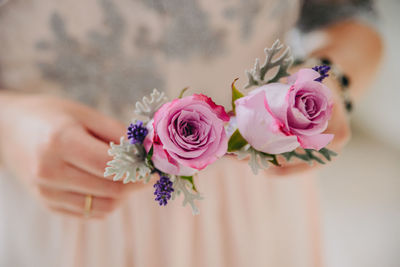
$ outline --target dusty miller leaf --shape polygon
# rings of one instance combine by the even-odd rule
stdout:
[[[191,182],[186,179],[183,179],[178,176],[174,176],[173,185],[174,191],[172,195],[172,199],[176,199],[174,198],[181,193],[183,194],[184,198],[182,205],[184,206],[187,204],[191,205],[192,210],[192,214],[195,215],[199,214],[199,210],[197,206],[195,204],[195,200],[199,200],[203,199],[198,192],[193,191],[193,186]]]
[[[258,174],[259,169],[266,169],[269,167],[269,163],[277,164],[276,158],[274,155],[270,155],[262,152],[257,151],[248,144],[233,153],[236,154],[239,160],[246,159],[244,158],[250,157],[248,163],[251,168],[252,172],[256,175]]]
[[[168,101],[167,97],[166,97],[164,92],[160,92],[156,89],[153,89],[153,92],[148,96],[144,96],[141,101],[137,101],[135,107],[135,113],[138,115],[145,116],[149,121],[152,117],[153,119],[154,114],[162,105]]]
[[[117,145],[112,142],[110,144],[110,148],[108,151],[109,155],[114,157],[114,159],[108,162],[105,170],[104,177],[115,175],[113,179],[115,182],[124,178],[123,182],[126,183],[131,182],[135,182],[139,180],[143,180],[144,182],[148,182],[150,178],[150,174],[151,170],[146,164],[145,160],[146,158],[146,152],[141,144],[132,145],[121,136],[120,142],[121,143]]]
[[[282,50],[285,46],[278,40],[276,40],[271,48],[266,48],[264,51],[266,55],[265,61],[261,67],[258,57],[252,70],[245,72],[248,78],[248,82],[245,87],[246,88],[253,86],[259,86],[267,84],[267,83],[276,82],[283,77],[289,76],[288,69],[291,65],[293,61],[293,57],[291,55],[290,48],[286,47],[283,51],[280,56],[276,57]],[[279,68],[278,69],[277,73],[267,80],[265,80],[267,72],[275,68]]]
[[[194,182],[194,177],[192,176],[180,176],[180,178],[186,180],[190,182],[192,186],[192,189],[196,192],[198,192],[196,186]]]
[[[326,148],[323,148],[319,150],[318,153],[320,153],[326,160],[331,161],[332,156],[337,156],[337,153],[333,151]]]

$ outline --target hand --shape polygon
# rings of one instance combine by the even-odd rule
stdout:
[[[334,151],[339,154],[343,147],[346,145],[350,138],[351,134],[348,117],[344,106],[342,97],[339,94],[340,89],[336,81],[332,78],[324,79],[324,83],[332,90],[334,97],[334,105],[332,115],[325,133],[335,134],[333,141],[326,147],[329,149]],[[268,176],[283,176],[297,174],[305,172],[319,168],[325,165],[314,162],[311,166],[306,162],[302,161],[298,159],[293,159],[288,163],[282,156],[278,156],[278,160],[281,165],[280,167],[274,166],[272,165],[265,171]]]
[[[84,210],[85,196],[93,195],[92,206],[90,214],[90,218],[102,218],[116,209],[128,193],[143,186],[142,184],[124,184],[102,177],[107,163],[111,158],[107,153],[109,141],[119,143],[119,138],[125,131],[125,127],[118,122],[85,106],[69,101],[43,96],[9,96],[2,104],[0,119],[0,157],[7,168],[11,171],[27,185],[44,205],[54,211],[64,214],[80,217],[84,217]]]

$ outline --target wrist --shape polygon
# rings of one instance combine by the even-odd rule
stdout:
[[[325,83],[338,95],[341,100],[343,106],[349,115],[353,111],[353,103],[351,95],[350,86],[350,79],[348,75],[342,71],[341,67],[333,63],[329,58],[323,57],[312,57],[305,59],[299,59],[295,61],[295,65],[301,65],[307,68],[313,67],[313,69],[319,72],[324,68],[324,74],[323,78]]]

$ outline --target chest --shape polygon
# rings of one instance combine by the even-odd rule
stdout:
[[[49,92],[78,100],[92,106],[103,107],[111,112],[120,113],[137,98],[155,87],[168,92],[173,96],[183,87],[190,86],[193,90],[209,94],[221,103],[229,102],[225,96],[229,91],[229,84],[233,78],[242,76],[243,71],[251,66],[255,57],[260,57],[264,48],[291,26],[296,18],[297,0],[278,1],[272,0],[132,0],[112,1],[108,0],[66,1],[30,1],[12,0],[0,9],[0,78],[2,86],[16,90]]]

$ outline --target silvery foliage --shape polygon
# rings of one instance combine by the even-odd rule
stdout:
[[[125,140],[122,136],[118,145],[111,142],[110,144],[110,148],[108,151],[109,155],[114,157],[114,159],[108,162],[104,175],[105,177],[114,175],[113,181],[117,181],[124,178],[123,182],[126,183],[131,182],[135,182],[141,180],[145,183],[149,181],[151,172],[150,168],[146,165],[145,160],[146,156],[146,152],[141,144],[134,145]]]
[[[231,116],[229,121],[228,124],[225,125],[225,131],[228,138],[228,140],[237,129],[238,129],[237,124],[237,120],[235,116]]]
[[[154,114],[162,105],[168,101],[168,99],[165,94],[164,92],[160,92],[156,89],[153,89],[153,92],[148,96],[144,96],[141,101],[137,101],[135,107],[135,112],[137,115],[146,117],[147,120],[151,120],[153,118]]]
[[[264,52],[266,56],[264,62],[261,66],[258,57],[252,70],[245,72],[248,78],[248,82],[244,87],[247,88],[254,86],[261,86],[273,82],[277,82],[284,77],[289,76],[288,69],[294,61],[289,47],[284,48],[284,45],[277,39],[273,44],[271,48],[265,48]],[[270,155],[256,150],[248,144],[239,150],[234,152],[240,160],[249,157],[249,164],[254,174],[258,174],[259,169],[265,169],[269,167],[269,162],[275,159]],[[276,68],[275,74],[270,77],[267,77],[267,73]]]
[[[115,158],[106,164],[108,165],[105,172],[104,177],[114,175],[113,181],[120,180],[124,178],[123,182],[126,183],[131,182],[135,182],[142,179],[144,182],[148,182],[150,178],[150,174],[151,170],[146,163],[146,152],[142,144],[138,144],[132,145],[122,137],[121,137],[119,146],[111,142],[108,153]],[[143,116],[148,122],[153,117],[155,112],[168,100],[164,92],[159,92],[157,89],[153,89],[153,92],[148,96],[144,96],[141,101],[136,101],[135,110],[136,115]]]
[[[244,158],[250,157],[248,163],[252,170],[253,174],[257,175],[259,169],[267,169],[269,166],[269,161],[274,159],[273,157],[264,153],[258,151],[253,148],[248,144],[244,146],[239,150],[232,153],[236,154],[239,160],[246,159]]]
[[[173,201],[181,192],[183,194],[184,198],[182,205],[184,206],[187,204],[191,205],[192,210],[192,214],[195,215],[199,214],[199,210],[197,206],[195,204],[195,200],[199,200],[203,199],[200,194],[192,189],[193,185],[188,181],[179,177],[180,176],[172,176],[174,192],[173,191],[172,197]]]
[[[276,40],[271,48],[265,48],[264,51],[266,55],[264,64],[260,67],[260,60],[257,58],[254,66],[252,70],[245,72],[248,78],[248,82],[245,87],[246,88],[253,86],[259,86],[264,85],[268,83],[277,82],[280,78],[285,77],[290,75],[287,71],[293,62],[293,58],[290,51],[290,47],[286,47],[282,52],[284,45],[278,40]],[[271,77],[266,80],[265,79],[267,73],[274,68],[278,69],[276,73]],[[281,51],[281,53],[278,57],[278,55]]]

